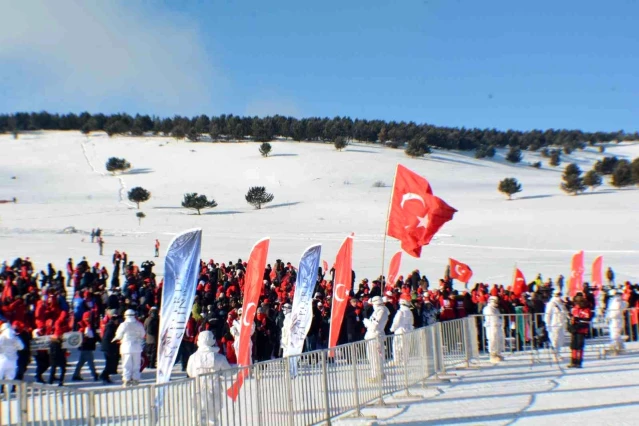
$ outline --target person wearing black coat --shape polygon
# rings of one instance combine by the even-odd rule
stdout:
[[[349,305],[346,306],[345,314],[345,318],[347,339],[347,343],[357,342],[357,341],[361,340],[361,335],[362,319],[358,314],[356,308],[358,302],[356,298],[351,298]]]
[[[119,343],[111,341],[114,339],[120,321],[118,316],[114,315],[109,320],[105,328],[104,335],[102,336],[101,349],[104,353],[105,359],[105,367],[100,376],[104,384],[109,384],[113,382],[110,379],[110,374],[117,374],[117,368],[119,360]]]
[[[157,360],[157,347],[159,332],[159,321],[157,308],[153,307],[150,311],[149,314],[144,323],[144,327],[146,335],[146,340],[144,349],[149,359],[149,368],[154,369],[156,368]]]

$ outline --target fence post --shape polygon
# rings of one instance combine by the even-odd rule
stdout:
[[[441,370],[441,373],[446,374],[446,369],[444,356],[443,351],[444,338],[443,337],[443,328],[441,322],[437,322],[436,325],[437,329],[437,333],[439,337],[439,344],[434,347],[438,349],[438,357],[439,361],[438,366],[438,370]]]
[[[298,358],[296,357],[283,357],[282,360],[284,371],[286,386],[286,390],[289,410],[288,411],[289,425],[292,426],[294,425],[294,412],[293,397],[292,386],[291,367],[291,363],[297,362]]]
[[[26,382],[21,382],[17,388],[19,393],[18,397],[18,401],[19,405],[18,407],[20,422],[20,424],[27,424],[28,420],[28,398],[27,393],[28,391]],[[8,413],[10,417],[11,415],[10,409]]]
[[[401,342],[402,349],[401,354],[403,359],[400,361],[406,361],[404,364],[404,383],[406,396],[408,397],[412,396],[409,390],[409,379],[408,381],[409,374],[409,370],[408,366],[410,358],[410,351],[412,344],[412,339],[413,335],[412,332],[407,340],[404,334],[394,337],[395,341],[393,342],[394,346]],[[402,341],[398,341],[399,338]]]
[[[156,423],[156,406],[155,401],[156,389],[156,385],[152,384],[149,389],[147,405],[149,406],[149,417],[148,415],[149,422],[149,426],[154,426]]]
[[[253,364],[249,367],[249,371],[253,370],[251,376],[255,377],[256,381],[256,385],[257,391],[256,400],[258,419],[258,424],[263,424],[262,420],[262,416],[261,397],[262,396],[260,383],[261,377],[261,366],[258,364]]]
[[[466,367],[469,368],[470,364],[471,357],[469,339],[470,341],[469,328],[469,321],[470,317],[465,317],[462,322],[462,335],[464,350],[466,361]]]
[[[359,392],[359,385],[357,371],[358,360],[357,355],[356,344],[352,343],[350,347],[351,351],[351,362],[353,367],[352,370],[354,388],[355,406],[355,414],[358,418],[362,416],[360,403]]]
[[[329,400],[328,378],[327,367],[327,351],[321,351],[322,371],[324,393],[325,411],[326,421],[329,426],[331,425],[331,418]]]
[[[96,422],[95,396],[95,392],[93,391],[89,391],[88,394],[88,402],[87,406],[88,414],[88,422],[89,426],[95,426]]]

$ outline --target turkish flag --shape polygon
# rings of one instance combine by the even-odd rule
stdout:
[[[467,265],[449,257],[450,267],[450,278],[457,279],[462,282],[467,283],[469,282],[472,276],[472,272],[471,268]]]
[[[422,246],[429,244],[433,237],[444,224],[452,219],[456,210],[441,199],[433,195],[430,185],[424,177],[420,176],[403,166],[398,164],[396,172],[391,202],[390,214],[388,220],[387,235],[400,240],[402,249],[412,256],[420,258]]]
[[[270,239],[268,237],[257,242],[253,248],[250,255],[247,266],[246,277],[244,289],[243,310],[240,322],[241,323],[239,352],[237,356],[238,367],[247,366],[251,365],[251,354],[249,350],[249,346],[251,339],[251,334],[262,288],[263,276],[266,264]],[[250,371],[246,368],[240,371],[234,383],[227,391],[227,395],[234,401],[235,401],[243,384],[244,379]]]
[[[592,283],[595,290],[595,295],[596,297],[603,287],[603,256],[598,256],[594,261],[592,265]]]
[[[401,261],[402,252],[400,250],[391,258],[389,270],[387,278],[387,284],[394,287],[399,272]]]
[[[585,252],[581,251],[573,255],[571,265],[571,275],[569,279],[569,285],[570,297],[573,298],[579,292],[583,291],[584,258],[584,253]]]
[[[522,271],[517,268],[515,274],[512,286],[512,291],[514,296],[518,297],[525,292],[526,292],[527,288],[526,282]]]
[[[329,348],[335,347],[340,333],[341,326],[352,285],[352,263],[353,233],[346,238],[337,254],[335,265],[335,279],[333,289],[333,299],[331,311],[331,315],[329,335]]]

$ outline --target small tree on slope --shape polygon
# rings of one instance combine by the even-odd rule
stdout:
[[[141,225],[141,221],[146,217],[145,213],[141,212],[137,212],[136,215],[137,219],[138,217],[139,225]]]
[[[506,156],[506,160],[513,163],[519,163],[522,159],[522,153],[520,148],[516,146],[511,146]]]
[[[123,158],[110,157],[107,161],[105,166],[107,171],[112,172],[110,173],[115,174],[115,172],[127,170],[131,168],[131,164]]]
[[[345,137],[341,136],[337,136],[334,141],[334,146],[336,150],[340,151],[345,148],[348,144]]]
[[[268,157],[272,149],[271,145],[267,142],[263,142],[260,146],[259,151],[263,157]]]
[[[585,190],[585,186],[583,182],[583,178],[581,176],[582,172],[576,163],[570,163],[565,169],[563,175],[563,181],[560,186],[562,190],[570,194],[576,195],[580,192],[582,192]]]
[[[507,195],[510,201],[513,194],[518,193],[522,191],[522,187],[520,183],[514,178],[506,178],[499,182],[498,188],[499,192],[501,192]]]
[[[145,202],[150,199],[151,193],[145,189],[141,187],[133,187],[128,193],[128,197],[129,201],[137,203],[138,210],[141,202]]]
[[[634,183],[632,169],[631,164],[626,160],[619,160],[615,166],[612,175],[611,184],[616,187],[619,188],[632,185]]]
[[[594,189],[602,184],[602,179],[601,175],[594,170],[590,170],[584,175],[583,180],[583,184],[588,187],[590,187],[594,192]]]
[[[245,197],[246,201],[257,209],[261,209],[262,205],[266,204],[270,202],[274,199],[274,195],[266,192],[265,187],[250,187]]]
[[[213,208],[217,206],[217,204],[214,199],[208,200],[204,194],[200,195],[196,193],[186,193],[182,203],[182,207],[190,209],[196,210],[198,215],[202,214],[200,211],[204,209]]]

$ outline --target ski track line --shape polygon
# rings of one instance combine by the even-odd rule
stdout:
[[[126,190],[126,186],[123,177],[118,177],[119,182],[120,184],[120,188],[118,192],[118,201],[126,206],[130,208],[135,207],[131,204],[125,201],[124,193]],[[94,172],[102,176],[106,176],[106,173],[98,171],[90,160],[86,148],[87,143],[88,145],[88,137],[86,142],[82,142],[81,147],[85,158],[88,164]]]

